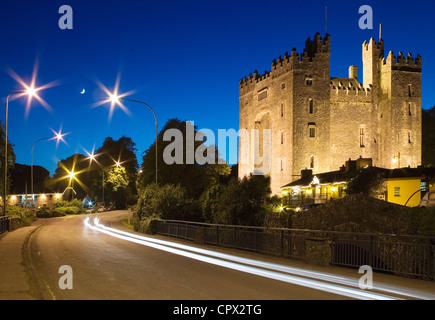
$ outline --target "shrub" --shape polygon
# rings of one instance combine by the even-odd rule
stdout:
[[[80,200],[76,199],[72,199],[71,201],[61,200],[57,201],[54,205],[55,208],[66,207],[78,207],[80,210],[83,206],[82,203]]]
[[[50,218],[63,216],[66,215],[62,212],[57,211],[53,209],[50,209],[46,207],[42,207],[36,211],[36,217],[41,218]]]
[[[186,198],[186,192],[184,188],[179,185],[166,184],[161,186],[159,185],[151,184],[140,190],[140,194],[135,210],[140,221],[150,217],[155,217],[159,219],[174,220],[181,219],[179,220],[184,220],[188,214],[188,207],[192,205],[192,201]]]
[[[31,224],[35,219],[35,217],[32,210],[24,209],[18,206],[12,205],[14,206],[7,206],[6,211],[6,215],[12,218],[18,218],[21,226],[26,226],[31,225]]]

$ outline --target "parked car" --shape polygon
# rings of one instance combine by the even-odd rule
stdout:
[[[435,191],[431,191],[426,193],[421,200],[420,204],[418,205],[421,207],[435,207]]]

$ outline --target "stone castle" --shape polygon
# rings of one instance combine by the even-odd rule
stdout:
[[[282,186],[300,178],[301,170],[311,169],[313,174],[338,170],[350,158],[371,158],[374,166],[386,168],[415,167],[421,164],[421,57],[404,56],[401,51],[397,57],[391,50],[385,57],[383,40],[364,42],[362,46],[363,72],[363,83],[357,81],[358,71],[356,66],[349,66],[349,78],[335,78],[330,75],[331,38],[328,34],[323,38],[317,33],[312,40],[308,39],[301,55],[295,49],[272,62],[271,70],[261,75],[257,71],[239,81],[239,129],[270,129],[272,141],[265,152],[270,152],[271,159],[270,168],[271,186],[273,194],[280,193]],[[243,164],[239,162],[239,178],[247,175],[255,170],[254,164]]]

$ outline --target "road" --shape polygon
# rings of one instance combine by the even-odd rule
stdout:
[[[222,251],[202,251],[200,247],[187,246],[171,238],[158,237],[146,238],[144,234],[132,233],[136,238],[115,232],[121,229],[119,221],[126,218],[125,210],[98,214],[98,220],[94,219],[96,215],[80,215],[49,219],[32,233],[24,247],[25,263],[30,271],[32,288],[36,299],[53,300],[235,300],[299,300],[370,299],[404,298],[402,294],[376,290],[360,290],[357,285],[359,275],[355,274],[351,284],[348,276],[340,277],[317,273],[310,274],[311,270],[293,269],[286,264],[268,263],[267,259],[255,260],[246,253],[231,252],[231,255]],[[58,272],[62,266],[70,267],[69,271]],[[62,288],[61,283],[70,284],[73,288]],[[172,241],[158,243],[149,241]],[[427,299],[435,296],[422,296]],[[118,227],[110,230],[111,226]]]

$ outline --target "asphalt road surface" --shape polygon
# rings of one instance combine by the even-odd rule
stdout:
[[[201,251],[201,247],[167,237],[151,237],[131,231],[131,234],[121,234],[115,230],[128,230],[118,222],[128,216],[126,211],[114,211],[96,215],[80,215],[49,219],[32,233],[24,247],[24,260],[30,273],[32,291],[36,299],[53,300],[203,300],[305,300],[417,298],[433,298],[435,295],[415,295],[415,290],[407,290],[413,294],[406,296],[394,286],[394,291],[386,289],[362,290],[358,287],[358,273],[351,279],[347,277],[337,277],[317,272],[312,274],[310,270],[293,269],[286,265],[277,264],[275,259],[271,265],[266,259],[256,260],[247,254],[232,251],[230,255],[221,250],[209,251]]]

